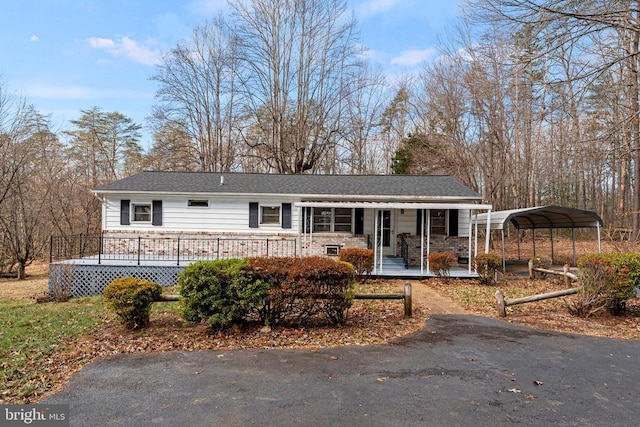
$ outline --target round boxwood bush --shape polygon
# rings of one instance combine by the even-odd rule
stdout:
[[[146,327],[149,323],[151,306],[153,302],[159,299],[161,292],[161,288],[158,284],[145,280],[132,277],[114,279],[105,289],[104,294],[104,299],[108,306],[118,317],[121,323],[126,327],[130,329],[134,329]]]
[[[212,329],[220,329],[244,322],[249,314],[261,312],[268,295],[268,285],[260,280],[253,280],[248,272],[248,263],[246,259],[220,259],[209,261],[200,261],[189,265],[179,274],[178,281],[179,292],[182,297],[182,314],[187,321],[196,322],[204,321],[208,322]]]

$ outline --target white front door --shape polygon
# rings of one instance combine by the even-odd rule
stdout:
[[[380,210],[381,218],[381,233],[382,239],[383,255],[389,256],[395,256],[395,240],[393,231],[394,219],[393,210]]]

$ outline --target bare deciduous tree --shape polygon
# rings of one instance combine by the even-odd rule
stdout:
[[[334,148],[340,125],[340,115],[344,106],[342,100],[349,83],[346,79],[348,69],[356,64],[356,48],[355,21],[348,14],[345,0],[240,0],[232,3],[240,46],[242,85],[254,132],[243,136],[248,146],[265,154],[265,169],[283,173],[300,173],[317,170],[323,157]]]
[[[165,55],[152,78],[161,85],[156,94],[161,103],[155,110],[154,115],[161,128],[168,128],[190,137],[191,141],[180,140],[174,142],[189,142],[193,146],[181,148],[182,151],[194,151],[197,155],[197,169],[203,171],[227,171],[233,168],[237,151],[235,135],[237,108],[237,66],[238,58],[235,32],[223,17],[219,17],[194,30],[191,39],[178,45]]]

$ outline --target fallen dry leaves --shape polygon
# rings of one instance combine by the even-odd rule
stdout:
[[[627,313],[623,316],[607,316],[584,318],[572,316],[567,310],[566,305],[574,296],[562,297],[508,307],[506,321],[536,328],[595,336],[623,339],[640,339],[640,297],[627,301]],[[494,294],[498,289],[502,290],[507,298],[513,298],[560,290],[567,287],[562,280],[544,278],[532,280],[525,278],[519,279],[510,278],[501,280],[494,286],[481,286],[474,280],[450,280],[446,282],[434,279],[423,282],[440,294],[459,304],[470,313],[482,316],[498,318]]]

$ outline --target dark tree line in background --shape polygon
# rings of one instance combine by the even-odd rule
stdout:
[[[157,83],[156,104],[149,119],[154,141],[146,151],[140,145],[141,126],[119,112],[106,112],[97,107],[82,111],[65,132],[54,132],[46,116],[0,87],[0,263],[17,263],[20,270],[45,250],[49,234],[88,233],[100,231],[100,204],[90,189],[144,169],[299,173],[384,174],[389,173],[450,174],[481,193],[496,210],[550,204],[596,210],[608,225],[640,231],[640,91],[638,60],[640,40],[640,1],[596,0],[474,0],[465,5],[459,24],[445,35],[439,58],[412,75],[390,78],[367,59],[366,50],[359,42],[357,24],[343,0],[234,0],[228,15],[214,17],[192,31],[192,35],[167,51],[150,78]]]

